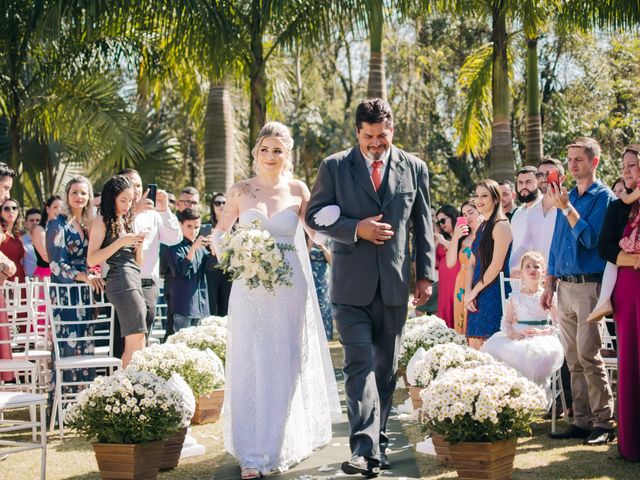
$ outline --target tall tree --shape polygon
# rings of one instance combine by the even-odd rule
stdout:
[[[385,73],[384,56],[382,47],[383,39],[384,16],[383,11],[383,0],[365,0],[369,32],[370,51],[369,72],[367,92],[367,96],[371,98],[378,98],[387,99],[387,93]]]

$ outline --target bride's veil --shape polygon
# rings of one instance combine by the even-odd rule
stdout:
[[[332,420],[334,422],[340,421],[342,413],[334,370],[327,341],[323,322],[316,293],[311,267],[310,261],[307,249],[302,222],[299,221],[295,237],[295,246],[306,281],[308,293],[307,298],[306,312],[312,312],[313,322],[312,328],[310,328],[309,335],[316,335],[319,347],[319,354],[321,358],[328,403]]]

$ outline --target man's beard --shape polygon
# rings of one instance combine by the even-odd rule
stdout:
[[[519,191],[517,194],[518,201],[521,203],[529,203],[537,199],[539,193],[539,189],[537,187],[536,189],[532,191],[528,194],[526,195],[522,195]]]
[[[380,160],[387,152],[388,148],[386,148],[381,151],[377,152],[374,152],[368,149],[366,151],[366,156],[369,160],[376,161]]]

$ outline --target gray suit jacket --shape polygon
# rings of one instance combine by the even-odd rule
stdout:
[[[435,280],[434,246],[428,186],[428,171],[425,163],[413,155],[392,146],[388,166],[388,183],[382,201],[374,189],[365,161],[358,145],[354,147],[324,159],[319,169],[306,214],[306,222],[311,228],[326,234],[334,240],[332,248],[332,278],[331,299],[333,303],[362,306],[372,303],[379,283],[384,304],[390,306],[404,305],[408,302],[410,273],[409,232],[413,226],[417,278]],[[394,237],[380,246],[365,240],[354,241],[358,222],[363,219],[383,213],[382,222],[389,223],[395,233]],[[335,223],[327,227],[320,227],[314,221],[315,214],[326,205],[339,205],[342,214]]]

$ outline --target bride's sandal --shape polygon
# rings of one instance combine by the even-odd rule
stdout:
[[[258,479],[262,476],[259,470],[254,468],[243,467],[242,469],[241,467],[241,479],[244,480],[249,480]]]
[[[587,318],[587,322],[596,322],[609,315],[613,314],[613,307],[610,300],[607,301],[597,308],[593,310],[591,314]]]

